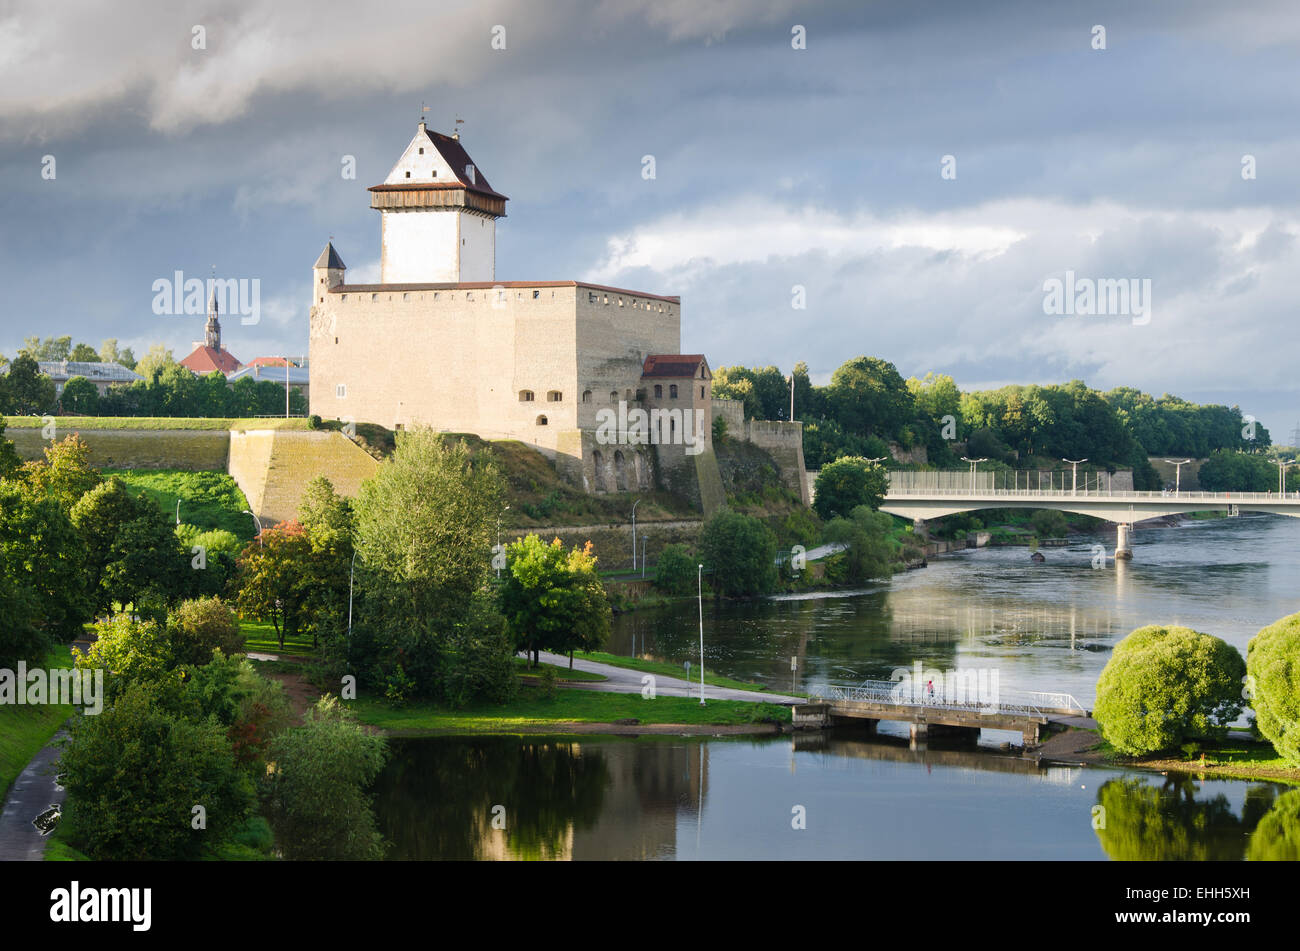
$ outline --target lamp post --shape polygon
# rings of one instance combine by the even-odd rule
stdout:
[[[641,576],[643,580],[646,575],[646,549],[648,538],[648,534],[642,533],[642,540],[641,567]]]
[[[355,548],[350,564],[349,585],[348,626],[347,631],[348,642],[350,643],[352,624],[353,590],[353,576],[356,554]]]
[[[1087,458],[1076,461],[1062,458],[1062,461],[1072,465],[1072,495],[1077,495],[1077,465],[1086,462]]]
[[[500,535],[501,518],[505,511],[511,507],[507,504],[498,515],[497,521],[496,548],[495,555],[499,560],[503,553],[501,548]],[[501,569],[499,563],[495,573],[499,581]]]
[[[257,535],[259,543],[259,548],[263,547],[262,528],[258,516],[250,510],[243,510],[242,514],[248,514],[253,517],[257,526]]]
[[[705,705],[704,692],[704,653],[702,607],[702,571],[703,565],[699,563],[697,577],[697,595],[699,610],[700,654],[700,705]]]
[[[636,525],[635,516],[636,508],[639,503],[640,499],[636,499],[632,509],[632,569],[635,573],[637,566],[636,537]]]
[[[1284,475],[1286,467],[1291,464],[1295,463],[1296,459],[1288,460],[1284,460],[1279,457],[1278,461],[1279,469],[1279,496],[1285,496],[1285,484]]]
[[[1173,464],[1176,468],[1176,478],[1175,495],[1178,495],[1180,491],[1180,484],[1181,466],[1190,462],[1192,460],[1188,459],[1178,461],[1166,459],[1164,461],[1168,464]]]
[[[176,515],[175,519],[176,525],[180,525],[179,509],[180,507],[180,499],[178,497],[176,507]]]
[[[987,457],[976,459],[971,459],[967,457],[960,457],[971,464],[970,471],[970,491],[972,495],[975,493],[975,478],[977,466],[979,462],[987,461]]]

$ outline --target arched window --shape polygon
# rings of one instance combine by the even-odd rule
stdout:
[[[606,486],[603,455],[599,450],[593,450],[593,464],[594,486],[595,491],[602,492],[606,491]]]
[[[670,399],[678,399],[678,386],[675,384],[670,384],[669,391],[670,389]]]
[[[700,388],[700,397],[701,399],[705,398],[705,389],[702,385]]]
[[[540,426],[544,426],[548,425],[548,418],[544,415],[539,415],[536,419],[536,425]]]
[[[548,391],[547,396],[548,402],[561,402],[563,398],[561,391]]]
[[[582,397],[582,401],[585,403],[589,403],[592,402],[593,395],[591,390],[585,390]]]
[[[654,387],[654,395],[656,399],[662,398],[662,385],[656,384]]]
[[[619,400],[619,396],[617,391],[610,391],[610,403],[617,403]]]
[[[519,393],[519,402],[530,402],[534,400],[534,393],[530,390],[521,390]]]

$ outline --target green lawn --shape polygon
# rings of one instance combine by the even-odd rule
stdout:
[[[574,657],[658,675],[685,679],[686,672],[684,667],[673,663],[633,658],[601,652],[587,652],[577,651]],[[705,684],[742,690],[759,692],[768,690],[762,685],[711,674],[706,667],[705,676]],[[698,667],[692,665],[691,682],[699,683]]]
[[[174,518],[180,500],[180,520],[205,530],[222,529],[233,533],[243,542],[255,538],[256,526],[253,517],[243,512],[249,508],[246,498],[232,477],[221,471],[206,471],[135,469],[104,469],[104,478],[118,477],[135,493],[142,493],[155,501],[166,514]]]
[[[541,663],[537,669],[532,668],[530,661],[524,657],[515,657],[514,662],[520,674],[536,676],[540,673],[542,668],[550,668],[554,670],[558,679],[579,682],[599,682],[609,680],[605,675],[587,672],[575,669],[571,670],[566,666]]]
[[[262,622],[251,619],[240,619],[241,630],[245,637],[245,651],[277,654],[283,656],[307,656],[314,653],[311,638],[306,636],[286,638],[284,649],[281,648],[273,625],[269,622]]]
[[[770,721],[790,723],[790,709],[772,704],[735,701],[709,701],[704,707],[691,698],[660,696],[653,700],[644,699],[638,694],[607,693],[570,688],[557,690],[555,698],[548,700],[537,689],[523,688],[518,699],[507,705],[479,703],[455,710],[431,704],[410,704],[402,708],[393,708],[380,699],[365,696],[346,704],[356,711],[362,722],[390,731],[414,731],[430,733],[503,733],[521,727],[573,722],[605,723],[634,718],[645,724],[686,724],[731,725]]]
[[[297,417],[235,418],[147,417],[113,417],[57,416],[56,421],[58,427],[73,430],[79,429],[144,430],[201,430],[218,431],[248,429],[284,429],[305,430],[309,429],[307,419]],[[38,416],[10,416],[5,418],[6,427],[16,429],[43,428],[42,418]]]
[[[58,729],[74,712],[71,705],[43,705],[37,706],[5,704],[0,706],[0,799],[6,796],[9,788],[17,776],[31,759],[50,739]],[[49,668],[72,668],[72,659],[67,648],[60,647],[50,651],[40,665]]]

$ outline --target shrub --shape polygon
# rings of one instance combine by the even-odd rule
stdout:
[[[154,686],[136,682],[112,705],[97,715],[78,718],[59,762],[67,797],[65,815],[70,840],[97,860],[191,860],[226,841],[242,826],[254,802],[251,783],[237,768],[222,728],[214,722],[194,722],[154,706]],[[193,828],[195,805],[204,807],[206,828]]]
[[[1272,743],[1276,752],[1290,764],[1300,766],[1300,612],[1285,617],[1261,630],[1250,642],[1247,649],[1247,667],[1249,690],[1259,732]]]
[[[541,668],[538,675],[539,687],[543,698],[549,701],[555,699],[557,690],[557,676],[555,668],[549,664],[545,664]]]
[[[888,491],[888,475],[883,467],[862,457],[844,456],[825,466],[820,472],[816,481],[813,508],[822,519],[827,520],[837,516],[847,516],[858,506],[865,505],[874,510],[878,509]]]
[[[683,596],[694,592],[697,580],[697,562],[692,555],[688,546],[679,542],[664,547],[656,564],[654,585],[670,595]]]
[[[174,665],[172,644],[165,626],[153,620],[136,620],[128,613],[119,613],[107,620],[93,624],[98,638],[84,655],[78,647],[73,649],[75,665],[80,669],[104,668],[115,675],[114,681],[131,682],[155,682],[163,679]]]
[[[1228,725],[1242,712],[1241,687],[1246,665],[1237,650],[1220,638],[1175,626],[1150,626],[1138,629],[1118,644],[1098,680],[1095,716],[1104,738],[1123,754],[1140,755],[1174,748],[1189,739],[1222,740]]]
[[[1039,536],[1051,538],[1064,536],[1068,530],[1068,522],[1063,513],[1055,510],[1037,510],[1030,519]]]
[[[169,624],[175,662],[179,664],[204,665],[212,660],[214,650],[219,650],[227,656],[243,652],[245,639],[234,613],[220,598],[214,596],[182,602],[169,618]]]

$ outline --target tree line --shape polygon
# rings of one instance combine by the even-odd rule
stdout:
[[[1158,481],[1145,463],[1148,455],[1176,454],[1202,458],[1217,450],[1260,451],[1272,444],[1266,428],[1241,414],[1239,407],[1193,404],[1169,394],[1158,398],[1124,386],[1102,394],[1077,380],[1065,384],[1008,386],[995,390],[962,392],[949,375],[933,374],[905,380],[892,363],[864,355],[842,363],[826,386],[813,386],[805,362],[796,363],[793,373],[793,417],[803,422],[805,462],[814,470],[842,456],[888,457],[890,442],[907,449],[925,447],[929,463],[946,467],[960,464],[958,449],[1009,464],[1037,458],[1057,462],[1061,457],[1086,458],[1101,468],[1133,467],[1140,488],[1158,488]],[[747,418],[782,420],[791,419],[791,380],[775,367],[756,368],[720,367],[713,377],[713,396],[742,401]]]

